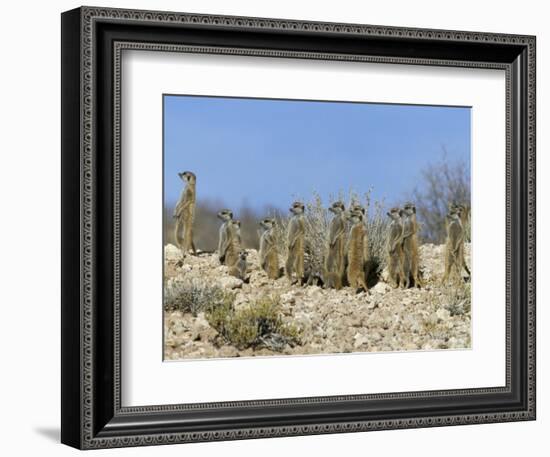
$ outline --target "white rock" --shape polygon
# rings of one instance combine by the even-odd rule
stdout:
[[[391,287],[387,284],[381,281],[380,281],[370,290],[377,293],[384,294],[391,291]]]
[[[244,282],[240,279],[232,276],[227,276],[220,278],[218,281],[221,287],[231,289],[241,288]]]
[[[447,309],[443,308],[441,308],[437,310],[436,314],[439,320],[446,321],[450,318],[450,313]]]
[[[354,348],[356,348],[356,349],[365,344],[368,343],[369,339],[367,335],[359,333],[357,333],[354,337],[355,342],[354,343]]]
[[[164,252],[165,260],[170,261],[177,261],[181,259],[182,258],[182,254],[179,248],[171,244],[167,244],[164,249]]]
[[[295,299],[294,292],[290,291],[280,295],[280,297],[281,303],[286,304],[293,304],[295,303]]]

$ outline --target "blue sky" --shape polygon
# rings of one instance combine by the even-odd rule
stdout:
[[[324,201],[341,191],[347,192],[351,187],[361,195],[372,187],[374,199],[392,203],[400,201],[419,183],[421,169],[441,159],[445,148],[447,161],[463,160],[470,165],[470,108],[356,103],[184,96],[165,95],[164,100],[164,181],[166,206],[173,206],[183,186],[176,172],[190,170],[197,174],[197,199],[214,200],[230,208],[240,208],[244,203],[258,209],[268,205],[286,209],[295,195],[308,199],[313,191],[320,193]]]

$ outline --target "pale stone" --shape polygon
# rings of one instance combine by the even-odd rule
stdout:
[[[443,308],[441,308],[437,310],[436,314],[439,319],[443,321],[447,321],[450,317],[450,313],[447,309]]]
[[[384,294],[391,291],[391,287],[387,284],[385,282],[379,281],[372,289],[371,287],[371,291],[375,292],[379,294]]]
[[[167,244],[164,248],[164,252],[165,260],[168,261],[177,261],[182,259],[182,253],[180,249],[172,244]]]
[[[369,342],[369,338],[367,335],[358,333],[354,336],[355,343],[354,341],[354,348],[358,348],[364,345]]]
[[[226,277],[219,278],[219,280],[218,281],[221,287],[229,289],[234,289],[242,287],[243,283],[244,282],[240,279],[232,276],[224,276]]]

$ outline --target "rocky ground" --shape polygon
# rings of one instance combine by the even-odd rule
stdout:
[[[172,245],[165,246],[165,281],[195,278],[236,291],[235,307],[247,306],[262,294],[274,294],[280,296],[284,321],[291,323],[300,331],[301,344],[293,347],[288,345],[280,352],[262,348],[237,349],[219,337],[218,332],[210,326],[203,313],[193,314],[174,311],[164,312],[165,338],[165,358],[170,359],[305,354],[450,349],[469,348],[471,343],[470,335],[471,325],[469,300],[464,298],[464,290],[469,296],[469,288],[459,291],[450,286],[442,287],[438,284],[444,269],[444,247],[428,244],[420,247],[421,269],[426,286],[421,289],[392,289],[384,280],[384,271],[380,281],[366,293],[357,294],[348,287],[339,291],[313,286],[290,285],[285,277],[271,281],[259,267],[257,251],[249,249],[250,282],[246,283],[227,274],[227,267],[220,266],[215,254],[204,254],[186,257],[182,265],[179,250]],[[470,246],[466,245],[466,260],[469,265]]]

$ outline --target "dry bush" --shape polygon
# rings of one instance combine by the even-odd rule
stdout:
[[[235,310],[232,304],[227,302],[219,306],[214,307],[205,315],[208,321],[228,343],[240,349],[245,349],[251,347],[264,347],[276,351],[281,351],[288,345],[293,346],[299,343],[299,332],[293,325],[284,323],[281,318],[282,314],[279,298],[265,295],[245,308]]]
[[[448,212],[449,203],[463,204],[470,208],[471,197],[470,174],[470,166],[466,161],[448,162],[445,153],[439,162],[430,165],[421,171],[421,184],[413,190],[413,200],[416,205],[420,228],[420,236],[423,241],[438,244],[444,243],[446,237],[445,224],[445,217]],[[465,227],[466,241],[470,241],[470,223],[468,222]]]
[[[164,288],[164,307],[165,311],[176,311],[189,312],[196,316],[200,312],[204,312],[221,306],[232,305],[235,297],[234,293],[230,292],[219,286],[210,284],[198,278],[192,279],[168,280]]]

